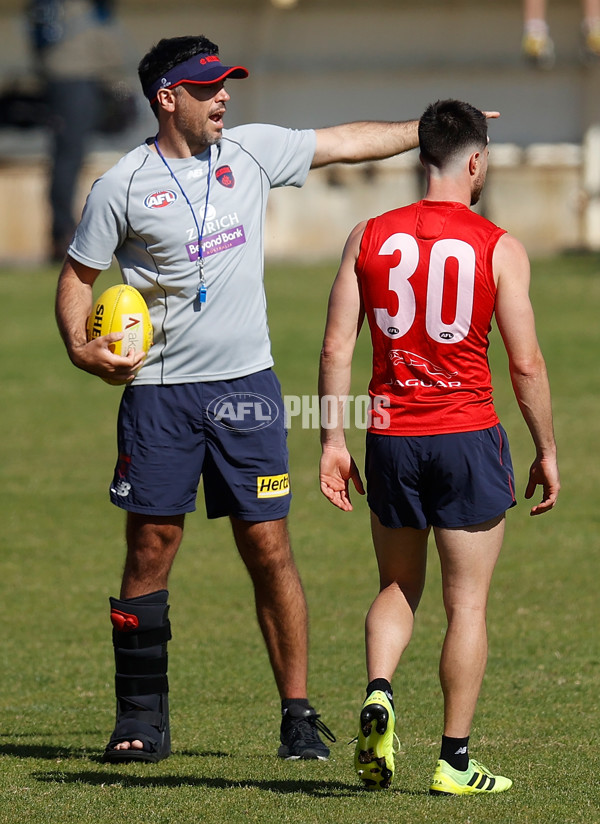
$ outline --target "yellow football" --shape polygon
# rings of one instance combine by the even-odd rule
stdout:
[[[124,338],[109,345],[111,350],[118,355],[127,355],[131,350],[148,352],[153,342],[153,331],[147,304],[139,291],[130,285],[120,284],[111,287],[104,291],[95,302],[93,311],[88,320],[87,327],[87,336],[89,340],[114,332],[123,332]],[[119,382],[105,379],[107,383],[117,386]]]

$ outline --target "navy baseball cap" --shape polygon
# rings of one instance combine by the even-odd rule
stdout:
[[[239,78],[248,78],[248,70],[242,66],[226,66],[222,64],[218,55],[200,53],[175,66],[144,90],[144,94],[149,100],[151,104],[155,102],[159,90],[165,88],[174,88],[184,83],[207,85],[215,83],[228,77]]]

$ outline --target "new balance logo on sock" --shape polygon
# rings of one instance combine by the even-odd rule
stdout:
[[[467,754],[468,748],[465,746],[461,747],[455,752],[455,755],[463,755]]]

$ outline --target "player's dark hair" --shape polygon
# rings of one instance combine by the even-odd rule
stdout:
[[[418,129],[420,150],[424,161],[438,168],[442,167],[456,155],[469,148],[483,150],[487,144],[488,134],[486,117],[480,110],[465,102],[450,99],[438,101],[427,108],[420,119]]]
[[[218,55],[218,46],[202,35],[196,36],[184,36],[161,39],[141,60],[138,66],[138,75],[143,89],[145,90],[172,68],[198,54]],[[157,106],[155,102],[152,106],[153,111],[157,114]]]

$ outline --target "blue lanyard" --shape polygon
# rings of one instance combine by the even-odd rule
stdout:
[[[159,156],[175,182],[188,205],[192,215],[198,236],[198,263],[199,275],[198,298],[200,304],[205,303],[207,294],[206,283],[204,275],[204,267],[202,243],[210,193],[211,169],[211,146],[208,147],[208,159],[207,188],[201,228],[199,225],[195,211],[189,198],[159,147],[157,136],[154,139],[154,145]]]

